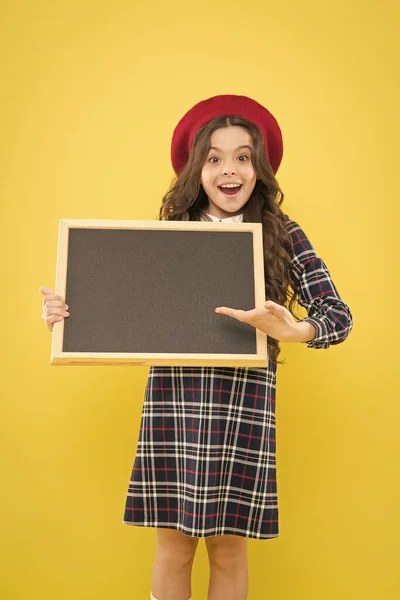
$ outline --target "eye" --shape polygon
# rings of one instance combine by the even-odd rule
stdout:
[[[214,156],[215,157],[211,157],[209,160],[209,162],[211,162],[213,163],[211,164],[216,164],[211,161],[213,161],[213,159],[220,160],[218,158]]]
[[[243,158],[247,159],[245,161],[241,161],[241,162],[245,162],[250,158],[246,155],[241,155],[237,158],[241,159],[239,158]]]

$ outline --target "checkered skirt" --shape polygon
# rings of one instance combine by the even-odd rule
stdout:
[[[228,534],[261,539],[278,537],[278,516],[276,470],[275,406],[276,388],[276,365],[270,361],[267,368],[185,367],[151,367],[146,388],[137,450],[126,500],[124,524],[175,529],[191,537],[205,537]]]

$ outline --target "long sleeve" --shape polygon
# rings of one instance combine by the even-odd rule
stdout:
[[[316,329],[316,337],[308,342],[303,342],[310,348],[325,349],[332,345],[341,343],[348,337],[353,325],[353,319],[350,309],[342,300],[331,278],[328,268],[322,259],[318,257],[311,243],[304,232],[296,222],[288,219],[287,227],[293,242],[292,276],[298,296],[298,303],[307,309],[308,317],[301,320],[311,323]]]

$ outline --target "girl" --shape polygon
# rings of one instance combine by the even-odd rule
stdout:
[[[156,528],[156,547],[151,598],[161,600],[190,600],[192,566],[199,538],[205,538],[210,564],[209,600],[246,600],[248,588],[247,565],[247,538],[267,539],[278,537],[275,426],[276,371],[281,341],[306,343],[307,347],[322,349],[344,341],[352,329],[352,316],[349,308],[341,299],[324,262],[318,256],[303,230],[282,212],[283,195],[275,176],[282,158],[282,138],[278,123],[268,110],[253,100],[243,96],[226,95],[209,98],[197,104],[184,115],[173,133],[171,156],[176,178],[162,202],[159,218],[166,220],[241,221],[262,223],[265,258],[266,304],[249,311],[228,307],[216,307],[216,312],[248,323],[267,334],[269,359],[267,368],[177,367],[151,367],[146,389],[137,451],[126,501],[124,523]],[[43,316],[49,328],[69,314],[64,299],[43,287]],[[307,308],[308,318],[294,320],[295,301]]]

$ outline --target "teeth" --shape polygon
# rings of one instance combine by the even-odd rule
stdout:
[[[239,184],[226,184],[219,186],[222,188],[229,188],[238,187],[241,185]]]

